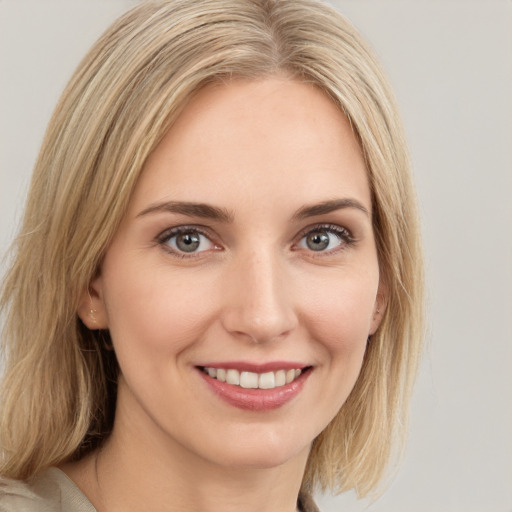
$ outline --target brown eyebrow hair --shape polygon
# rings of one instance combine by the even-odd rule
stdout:
[[[186,202],[169,201],[165,202],[159,203],[150,206],[142,211],[136,216],[139,217],[153,213],[167,212],[187,215],[215,220],[226,223],[232,223],[234,219],[234,215],[232,213],[225,209],[202,203]]]
[[[170,201],[166,201],[152,205],[145,209],[136,216],[140,217],[151,213],[169,212],[210,219],[225,223],[232,223],[234,220],[234,215],[226,209],[202,203]],[[317,204],[302,207],[294,213],[291,219],[295,221],[332,212],[340,209],[349,208],[354,208],[360,210],[369,217],[370,213],[359,201],[349,198],[330,200]]]
[[[361,211],[370,217],[370,213],[366,207],[357,200],[350,198],[344,198],[340,199],[330,200],[321,203],[302,207],[293,214],[292,220],[302,220],[306,218],[320,215],[332,212],[340,209],[349,208],[354,208]]]

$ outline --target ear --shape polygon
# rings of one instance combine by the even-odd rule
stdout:
[[[87,288],[82,294],[79,306],[77,313],[83,323],[91,330],[99,330],[108,328],[108,318],[103,298],[102,280],[100,274],[92,280]]]
[[[369,335],[374,335],[381,323],[387,306],[387,302],[388,294],[387,287],[381,282],[379,285],[375,302]]]

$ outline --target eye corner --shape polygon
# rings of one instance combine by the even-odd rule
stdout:
[[[155,239],[156,244],[161,247],[164,251],[172,256],[183,259],[186,258],[198,258],[207,253],[213,251],[217,252],[223,250],[223,247],[216,241],[214,236],[207,230],[200,226],[188,225],[182,225],[168,228],[161,232]]]
[[[350,230],[343,226],[323,223],[310,226],[301,231],[298,236],[298,241],[291,246],[293,251],[303,250],[317,256],[332,255],[347,248],[357,242],[356,241]],[[317,237],[311,239],[308,242],[308,237]]]

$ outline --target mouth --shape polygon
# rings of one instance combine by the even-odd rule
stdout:
[[[210,367],[200,367],[201,370],[210,377],[217,380],[234,386],[238,386],[245,389],[273,389],[281,387],[291,383],[301,375],[303,371],[307,371],[311,367],[288,369],[282,369],[275,371],[270,371],[262,373],[247,371],[240,371],[236,369],[230,369]]]
[[[224,364],[220,367],[215,365],[199,366],[197,368],[205,381],[213,392],[225,401],[238,408],[256,411],[262,411],[279,408],[299,394],[312,371],[313,366],[302,366],[296,363],[292,365],[288,364],[279,367],[273,363],[273,368],[266,367],[258,368],[254,365],[238,364],[239,368],[233,368],[228,364]]]

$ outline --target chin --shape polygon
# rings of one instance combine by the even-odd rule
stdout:
[[[304,465],[311,448],[311,443],[285,438],[281,435],[277,436],[270,435],[260,431],[258,436],[245,437],[242,439],[233,439],[228,443],[223,445],[219,443],[216,448],[215,453],[208,458],[216,464],[229,468],[240,469],[269,469],[281,466],[293,461],[300,459],[304,459]]]

